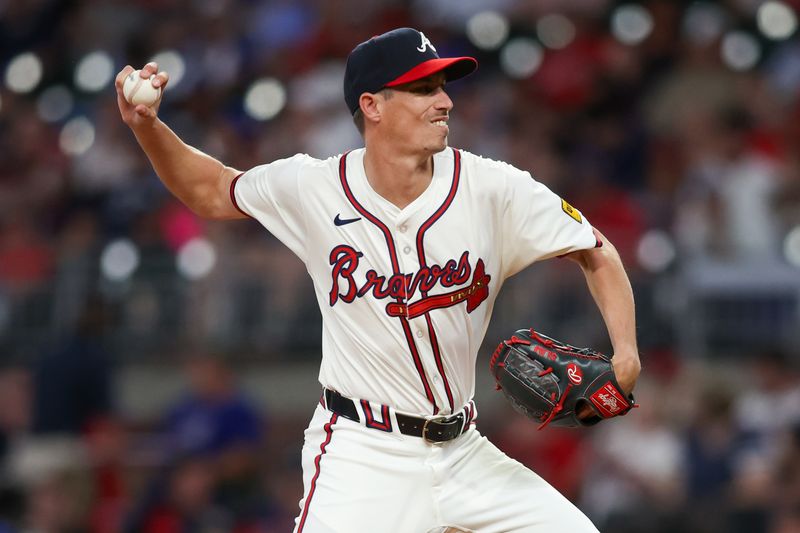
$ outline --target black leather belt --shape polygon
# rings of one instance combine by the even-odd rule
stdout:
[[[464,424],[465,414],[461,412],[451,416],[431,419],[409,416],[399,413],[395,413],[400,432],[405,435],[423,438],[427,441],[435,443],[447,442],[461,435],[470,426]],[[324,394],[327,409],[341,416],[360,423],[360,417],[354,401],[341,395],[337,392],[326,388]]]

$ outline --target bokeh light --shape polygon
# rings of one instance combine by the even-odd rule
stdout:
[[[102,274],[106,279],[117,282],[125,281],[135,272],[139,265],[140,257],[138,249],[134,243],[128,239],[118,239],[109,243],[102,252],[100,258],[100,265]]]
[[[791,36],[797,30],[797,16],[794,10],[783,2],[777,1],[768,1],[759,6],[756,17],[758,28],[767,38],[775,40],[782,40]]]
[[[563,15],[554,13],[543,16],[538,21],[536,26],[537,30],[537,35],[542,44],[548,48],[555,49],[562,49],[569,45],[574,39],[576,34],[576,30],[575,26],[570,19]]]
[[[88,92],[97,92],[103,90],[111,81],[114,75],[114,64],[110,55],[106,51],[99,50],[88,54],[80,60],[75,71],[74,82],[76,87],[81,90]]]
[[[5,84],[9,90],[18,93],[28,93],[32,91],[37,87],[41,80],[43,72],[42,62],[37,55],[31,52],[26,52],[17,56],[10,61],[5,72]]]
[[[628,45],[637,45],[646,39],[652,31],[654,23],[651,13],[643,6],[637,5],[624,5],[615,9],[611,18],[611,31],[615,38],[622,43]]]
[[[57,122],[66,118],[72,112],[74,105],[74,99],[70,90],[65,85],[55,85],[44,90],[39,96],[37,100],[37,112],[40,118],[46,122]]]
[[[263,78],[252,84],[246,93],[244,103],[245,111],[253,118],[257,120],[268,120],[276,116],[284,108],[286,101],[286,91],[281,82],[273,78]]]
[[[485,11],[474,15],[468,20],[466,27],[466,32],[469,39],[476,47],[485,50],[496,50],[505,42],[509,34],[509,22],[505,16],[495,11]]]
[[[737,71],[744,71],[752,69],[760,59],[761,53],[761,48],[755,37],[745,32],[739,31],[733,31],[725,35],[721,44],[721,53],[724,63],[730,68]]]
[[[167,72],[169,76],[169,87],[174,88],[179,85],[186,72],[186,63],[181,53],[174,50],[165,50],[158,53],[151,58],[151,61],[155,61],[158,65],[158,70]]]
[[[59,145],[64,153],[71,156],[77,156],[83,154],[93,145],[95,138],[95,129],[93,124],[85,117],[76,117],[67,122],[62,129],[59,138]]]
[[[784,240],[783,247],[784,255],[787,261],[794,266],[800,268],[800,226],[796,226],[788,232]]]
[[[196,280],[206,277],[213,269],[216,264],[217,258],[216,250],[210,242],[204,238],[195,238],[190,240],[179,249],[176,260],[178,272],[187,279]]]
[[[676,257],[676,251],[675,246],[671,238],[666,232],[658,230],[652,230],[645,233],[640,240],[636,249],[636,256],[639,263],[645,270],[655,273],[663,272],[672,264]]]
[[[518,79],[523,79],[532,76],[539,68],[543,59],[544,52],[541,46],[535,41],[528,38],[521,37],[510,40],[502,49],[500,55],[500,63],[503,70],[508,76]]]

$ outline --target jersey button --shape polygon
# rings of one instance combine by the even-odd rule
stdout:
[[[403,252],[406,254],[409,254],[411,252],[411,248],[408,246],[407,246],[403,248]]]
[[[423,331],[421,330],[417,330],[416,332],[416,336],[419,338],[421,338],[423,335]]]
[[[405,225],[400,225],[398,228],[398,229],[401,233],[405,233],[407,230],[407,226]]]
[[[441,383],[441,380],[439,376],[437,375],[433,377],[433,380],[437,385]]]

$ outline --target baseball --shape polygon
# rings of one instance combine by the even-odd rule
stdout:
[[[123,93],[126,100],[133,105],[137,105],[142,104],[148,106],[152,106],[160,99],[162,91],[160,87],[153,87],[152,82],[156,75],[152,75],[149,80],[143,79],[140,75],[141,70],[135,70],[126,77],[123,86]]]

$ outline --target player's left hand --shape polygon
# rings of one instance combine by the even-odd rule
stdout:
[[[626,395],[630,395],[634,388],[639,375],[641,368],[638,357],[631,358],[617,353],[612,360],[612,365],[616,377],[620,387]],[[577,414],[578,419],[583,420],[593,417],[595,413],[588,404],[583,403],[578,409]]]
[[[628,396],[632,393],[641,370],[638,354],[628,355],[621,351],[615,353],[611,361],[615,376],[623,392]],[[584,403],[577,409],[577,419],[584,420],[595,416],[595,412],[589,405]]]

